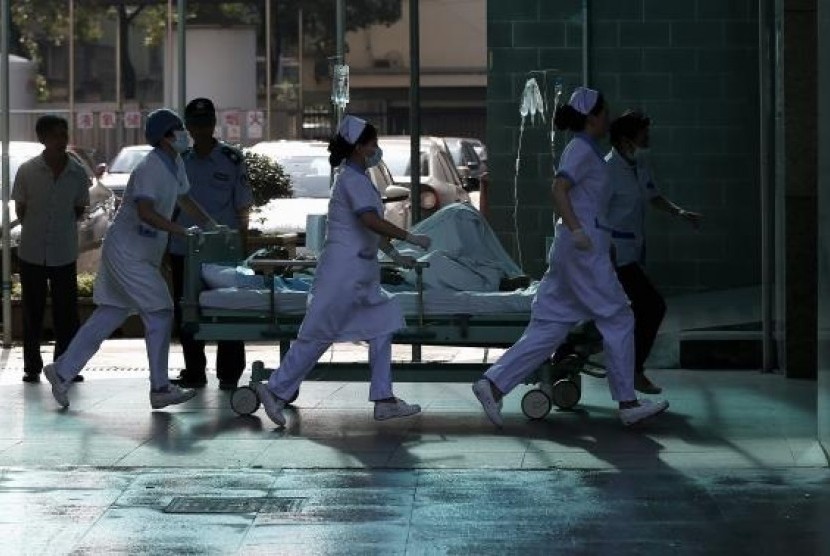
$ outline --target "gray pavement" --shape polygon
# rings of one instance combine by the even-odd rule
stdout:
[[[91,361],[86,382],[72,389],[72,408],[61,412],[51,398],[47,385],[23,385],[20,349],[0,351],[0,391],[6,407],[0,414],[0,526],[6,554],[641,554],[650,549],[673,554],[830,554],[826,523],[830,504],[830,472],[815,436],[815,383],[746,371],[654,371],[651,376],[665,388],[673,408],[659,420],[627,430],[619,424],[604,382],[586,377],[578,411],[553,413],[544,421],[528,422],[518,409],[523,387],[506,399],[506,427],[499,432],[484,418],[467,384],[397,384],[396,395],[424,405],[422,416],[379,424],[372,419],[366,383],[316,382],[304,384],[286,430],[276,430],[261,411],[252,417],[236,417],[214,379],[193,401],[168,411],[151,412],[143,341],[113,340]],[[424,351],[428,359],[477,361],[498,356],[496,351],[444,348]],[[346,343],[323,358],[336,361],[365,360],[365,347]],[[249,347],[249,359],[277,363],[276,349],[265,345]],[[181,365],[180,351],[173,349],[171,368]],[[404,358],[409,350],[400,346],[394,356]]]

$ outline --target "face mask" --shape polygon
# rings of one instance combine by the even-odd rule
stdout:
[[[189,137],[187,132],[183,130],[175,130],[174,133],[174,139],[171,143],[172,148],[179,154],[183,153],[188,150],[189,146]]]
[[[366,163],[367,169],[378,165],[381,161],[383,156],[383,152],[381,148],[377,147],[373,155],[366,159]]]

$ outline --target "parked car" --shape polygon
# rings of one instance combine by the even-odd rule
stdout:
[[[476,151],[475,144],[472,140],[464,138],[444,138],[445,142],[452,157],[455,165],[466,185],[468,191],[480,189],[483,181],[486,181],[488,177],[488,169],[486,163],[483,162]]]
[[[420,178],[421,188],[421,218],[428,217],[444,206],[458,202],[470,202],[470,195],[464,188],[462,179],[450,155],[446,144],[442,139],[433,137],[422,137],[421,142]],[[390,171],[396,184],[409,187],[411,183],[411,171],[410,136],[385,136],[379,138],[379,144],[384,152],[384,160]]]
[[[316,141],[275,141],[259,143],[250,148],[252,152],[266,156],[279,163],[290,176],[293,190],[291,198],[274,199],[258,209],[251,215],[251,227],[266,234],[289,233],[297,233],[302,243],[305,236],[307,216],[327,214],[332,174],[327,147],[327,143]],[[386,205],[387,213],[398,222],[404,222],[403,210],[409,191],[402,188],[393,189],[392,173],[382,164],[370,171],[370,178],[381,194],[392,202]]]
[[[89,155],[85,150],[76,146],[69,146],[67,150],[69,155],[83,166],[90,181],[90,204],[78,225],[78,245],[81,253],[99,248],[115,214],[114,196],[112,192],[101,184],[93,169]],[[10,165],[10,175],[12,183],[21,164],[27,160],[39,155],[43,150],[43,145],[36,142],[11,141],[9,153]],[[16,250],[21,230],[19,222],[16,218],[14,200],[9,200],[9,208],[11,223],[11,228],[10,240],[13,250]]]
[[[102,184],[108,188],[114,193],[118,202],[120,202],[125,190],[131,173],[136,166],[152,151],[153,147],[148,145],[136,145],[122,148],[109,165],[103,164],[98,166],[96,172],[100,177]]]
[[[488,154],[486,146],[481,140],[473,138],[466,139],[471,142],[476,153],[481,161],[486,165],[488,161]]]
[[[449,151],[467,189],[470,193],[471,203],[484,214],[488,213],[487,200],[487,190],[489,186],[489,171],[486,160],[480,158],[479,152],[483,153],[486,158],[486,149],[479,139],[461,138],[445,138]]]

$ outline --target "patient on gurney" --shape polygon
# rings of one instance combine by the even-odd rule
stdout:
[[[477,210],[467,204],[452,204],[412,228],[413,233],[428,235],[434,239],[429,251],[394,242],[402,254],[417,257],[430,265],[423,273],[424,311],[428,314],[444,315],[517,314],[528,313],[536,288],[506,252],[485,220]],[[235,267],[207,263],[202,270],[204,280],[210,289],[203,291],[200,298],[201,306],[207,308],[268,311],[271,301],[267,281],[244,264]],[[303,314],[313,275],[309,273],[295,273],[292,277],[274,276],[273,283],[277,307],[283,314]],[[398,300],[406,314],[414,315],[418,312],[417,277],[414,270],[397,271],[404,280],[384,280],[383,289]]]

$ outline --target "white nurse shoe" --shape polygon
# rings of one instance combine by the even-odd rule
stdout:
[[[622,409],[619,410],[620,419],[624,425],[628,426],[637,423],[666,411],[669,406],[669,402],[664,400],[656,403],[649,400],[640,400],[638,406]]]

